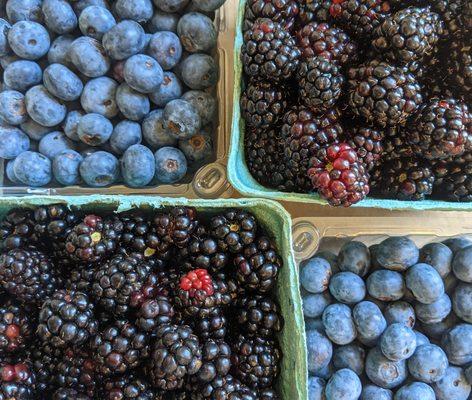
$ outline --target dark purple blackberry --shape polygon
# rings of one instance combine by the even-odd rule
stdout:
[[[199,381],[203,383],[209,382],[218,377],[223,377],[228,375],[231,365],[231,359],[230,361],[231,351],[230,346],[222,340],[207,339],[202,346],[202,365],[196,376]]]
[[[270,388],[266,388],[259,391],[258,395],[260,400],[280,400],[280,398],[276,391],[275,390]]]
[[[441,169],[437,165],[435,171],[437,175],[440,175],[438,182],[435,186],[434,193],[437,197],[451,201],[460,202],[468,202],[472,201],[472,163],[471,161],[463,163],[450,163]]]
[[[57,348],[49,344],[44,344],[41,340],[36,343],[33,343],[29,352],[29,356],[36,379],[36,385],[38,392],[48,393],[55,390],[55,378],[57,366],[63,359],[63,355],[66,350]]]
[[[100,399],[105,400],[155,400],[159,398],[157,392],[151,388],[149,383],[141,377],[137,377],[133,375],[128,375],[106,380],[103,385],[103,390],[102,388]]]
[[[282,24],[287,29],[291,28],[299,11],[297,1],[291,0],[248,0],[246,8],[246,17],[251,19],[253,21],[258,18],[267,18],[275,22]]]
[[[265,296],[255,295],[256,296],[243,297],[237,301],[236,317],[235,321],[236,325],[241,332],[249,336],[256,336],[264,338],[274,338],[276,333],[281,331],[283,324],[283,319],[280,313],[279,306],[270,298]]]
[[[196,209],[189,207],[173,207],[169,212],[157,214],[154,218],[152,226],[154,227],[158,236],[161,240],[164,247],[173,245],[179,248],[185,247],[197,226],[196,217]]]
[[[276,86],[272,83],[263,81],[259,82],[249,82],[246,87],[241,96],[240,104],[241,110],[241,114],[245,121],[247,126],[264,130],[275,126],[284,113],[287,106],[286,93],[286,88]]]
[[[304,26],[298,31],[296,36],[299,47],[302,53],[302,58],[307,59],[318,56],[321,56],[330,61],[335,62],[342,66],[349,62],[355,62],[358,55],[357,48],[357,44],[351,40],[345,32],[338,28],[332,27],[326,23],[311,22]],[[315,0],[312,4],[317,2]]]
[[[79,292],[59,290],[46,299],[42,305],[39,315],[39,322],[37,330],[38,337],[45,342],[51,344],[56,347],[79,346],[87,342],[91,336],[95,335],[98,329],[98,322],[94,315],[94,306],[86,294]]]
[[[224,339],[227,333],[227,320],[222,308],[218,307],[214,307],[208,310],[204,310],[195,317],[197,318],[189,319],[189,324],[192,328],[197,336],[202,339],[211,339],[220,340]]]
[[[452,42],[448,48],[448,55],[446,64],[448,81],[450,87],[458,97],[463,98],[468,103],[472,102],[472,43],[469,38],[468,43],[466,40],[462,41]]]
[[[434,99],[422,105],[413,117],[409,126],[407,137],[409,142],[417,155],[431,160],[436,159],[443,159],[456,156],[459,156],[472,146],[472,116],[466,104],[458,102],[453,99]]]
[[[53,397],[52,395],[52,400],[92,400],[92,398],[83,393],[80,392],[74,389],[60,388],[54,392]]]
[[[5,363],[5,362],[0,363],[0,400],[31,400],[34,398],[35,390],[35,378],[30,364],[22,361],[14,364]]]
[[[148,247],[147,242],[147,237],[151,230],[150,223],[147,218],[139,214],[133,213],[120,215],[120,217],[123,223],[123,232],[122,232],[120,245],[132,252],[141,252],[146,255]]]
[[[156,339],[153,345],[149,362],[147,366],[147,375],[154,387],[166,390],[174,390],[182,387],[186,377],[196,374],[200,369],[202,365],[202,356],[200,344],[197,336],[194,335],[190,327],[183,325],[178,326],[170,324],[166,324],[159,327],[156,334]]]
[[[1,248],[4,250],[8,250],[31,245],[38,244],[39,238],[34,228],[35,224],[32,211],[27,209],[13,209],[3,219],[0,224],[0,238]]]
[[[299,7],[298,24],[303,27],[311,22],[328,22],[332,20],[330,12],[330,8],[333,0],[299,0]]]
[[[82,292],[89,295],[92,287],[93,279],[94,274],[97,268],[97,266],[93,264],[78,264],[73,267],[67,272],[67,276],[65,282],[65,289],[70,290]]]
[[[420,8],[411,7],[403,9],[388,17],[374,30],[372,44],[374,48],[392,62],[406,63],[414,61],[419,61],[427,57],[431,57],[437,49],[437,44],[439,39],[444,33],[444,26],[438,14],[431,12],[429,8]]]
[[[149,355],[149,345],[148,347],[149,338],[147,334],[139,331],[137,327],[128,321],[124,320],[115,320],[112,325],[106,328],[94,337],[91,342],[91,346],[96,356],[97,370],[101,375],[108,376],[126,373],[143,363]]]
[[[409,143],[407,133],[405,128],[401,127],[390,127],[390,129],[382,131],[385,135],[383,142],[383,151],[382,155],[381,162],[387,162],[395,159],[402,158],[409,158],[414,157],[414,153],[412,148]]]
[[[372,128],[364,127],[353,127],[346,135],[345,141],[352,148],[356,150],[359,160],[363,162],[368,173],[372,169],[380,162],[384,149],[383,142],[384,132]]]
[[[375,60],[357,67],[350,68],[348,72],[348,104],[352,113],[361,117],[369,123],[382,127],[400,125],[405,124],[409,116],[416,111],[423,101],[420,90],[420,86],[413,75],[403,69],[381,61]]]
[[[233,375],[253,389],[261,389],[271,387],[275,381],[279,373],[279,363],[281,354],[275,342],[267,340],[257,337],[251,338],[240,335],[236,339],[232,344],[232,359],[233,363],[231,371]]]
[[[295,41],[288,32],[278,23],[265,18],[257,19],[251,28],[244,33],[244,41],[241,50],[241,55],[245,73],[250,77],[272,81],[277,81],[290,78],[297,71],[300,56],[300,52],[296,45]]]
[[[237,380],[231,375],[229,374],[225,376],[218,376],[210,382],[202,386],[201,392],[201,396],[198,400],[206,399],[215,400],[223,399],[228,400],[254,400],[258,399],[255,392],[248,387]]]
[[[470,38],[470,32],[472,28],[472,5],[470,1],[466,0],[432,0],[431,3],[434,10],[440,14],[446,25],[448,35],[463,38]]]
[[[137,327],[143,331],[152,334],[154,334],[159,325],[171,323],[174,316],[174,309],[168,298],[164,296],[157,296],[154,298],[145,300],[139,307],[137,311],[136,322]]]
[[[268,293],[275,285],[279,271],[282,266],[282,261],[271,241],[266,237],[258,237],[255,242],[245,247],[241,254],[237,255],[234,260],[236,278],[240,286],[245,290],[260,293]]]
[[[302,102],[314,112],[321,114],[334,107],[341,94],[341,89],[344,83],[344,77],[341,73],[337,64],[328,60],[322,56],[316,56],[301,61],[300,64],[297,77],[299,88],[299,96]]]
[[[4,291],[15,297],[18,300],[24,303],[40,303],[62,285],[61,277],[58,271],[46,254],[34,248],[30,247],[25,249],[14,249],[0,255],[0,283]]]
[[[31,311],[11,301],[8,301],[0,307],[0,354],[4,356],[17,354],[23,352],[30,343],[30,342],[33,337],[33,324],[34,316],[30,315]]]

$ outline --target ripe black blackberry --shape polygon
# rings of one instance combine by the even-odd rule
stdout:
[[[46,254],[32,247],[21,249],[14,249],[0,255],[0,283],[4,291],[10,294],[22,303],[40,303],[54,292],[58,288],[62,286],[62,281],[58,270],[54,265]]]
[[[28,353],[36,379],[36,388],[38,392],[49,393],[55,389],[55,380],[54,378],[56,374],[57,365],[62,361],[64,352],[67,349],[62,349],[51,346],[53,345],[43,343],[41,340],[33,343]]]
[[[235,400],[254,400],[258,399],[255,392],[229,374],[225,376],[218,376],[210,382],[202,386],[201,393],[201,397],[197,400],[209,399],[214,400],[218,399]]]
[[[423,104],[413,117],[409,126],[407,138],[413,149],[417,155],[431,160],[436,159],[443,159],[462,155],[468,149],[472,146],[472,116],[466,104],[457,101],[453,99],[433,99],[428,102]]]
[[[196,209],[189,207],[174,207],[168,212],[157,214],[154,218],[152,226],[154,227],[158,236],[161,240],[164,247],[173,245],[179,248],[182,248],[186,246],[192,234],[198,225],[196,221]]]
[[[438,39],[444,34],[444,27],[439,15],[425,8],[408,7],[410,8],[403,9],[388,17],[374,30],[372,44],[377,51],[383,54],[389,61],[402,63],[406,63],[414,61],[420,61],[425,58],[433,56],[437,48]]]
[[[93,264],[76,264],[67,272],[67,276],[64,285],[65,285],[65,289],[69,290],[78,291],[90,295],[93,281],[93,277],[96,270],[97,266]]]
[[[204,340],[211,339],[220,340],[224,339],[227,333],[227,320],[224,311],[221,307],[212,307],[214,308],[202,310],[195,319],[188,319],[189,324],[200,339]]]
[[[330,8],[333,0],[299,0],[299,6],[298,25],[302,26],[302,27],[314,21],[323,22],[328,22],[332,20],[330,12]]]
[[[366,120],[369,124],[373,124],[383,128],[387,126],[404,125],[409,116],[416,111],[423,101],[420,86],[414,76],[403,69],[382,61],[374,60],[360,66],[350,68],[348,72],[348,103],[350,111]]]
[[[472,43],[469,37],[469,41],[458,41],[450,43],[446,66],[447,68],[447,76],[450,87],[456,95],[455,97],[463,98],[465,102],[469,103],[472,102]]]
[[[470,161],[463,163],[452,163],[447,165],[447,172],[438,183],[435,187],[434,193],[437,197],[456,202],[468,202],[472,201],[472,162]]]
[[[75,226],[67,237],[66,242],[66,250],[73,261],[80,262],[86,262],[95,263],[103,260],[112,254],[117,248],[123,228],[123,223],[116,217],[103,218],[95,215],[87,215],[83,221]]]
[[[253,21],[258,18],[267,18],[275,22],[282,24],[286,29],[290,29],[294,23],[295,18],[299,11],[297,1],[291,0],[250,0],[247,2],[246,17],[251,19]]]
[[[260,400],[280,400],[280,398],[275,390],[270,388],[266,388],[259,391],[258,395]]]
[[[291,36],[281,25],[266,18],[261,18],[256,20],[251,28],[244,33],[243,44],[241,50],[241,55],[245,73],[250,77],[272,81],[278,81],[290,78],[298,68],[300,52],[296,45],[295,41]]]
[[[346,135],[345,142],[352,148],[356,150],[359,160],[363,162],[367,172],[371,171],[379,162],[382,156],[384,149],[383,141],[384,135],[382,131],[367,127],[353,127]]]
[[[260,293],[268,293],[274,287],[279,271],[282,266],[282,261],[271,241],[265,236],[257,238],[255,242],[245,247],[243,251],[235,257],[234,262],[236,269],[235,273],[236,279],[242,288],[248,291]]]
[[[159,325],[171,323],[174,316],[174,309],[167,296],[157,296],[154,298],[145,300],[139,307],[136,314],[136,324],[139,329],[150,334],[154,334]]]
[[[155,400],[159,399],[158,394],[150,385],[146,380],[141,377],[135,376],[132,374],[109,379],[104,382],[102,390],[100,394],[100,399],[107,400],[126,400],[130,399],[135,400]]]
[[[202,365],[202,357],[200,345],[198,337],[194,335],[190,327],[186,325],[179,325],[167,324],[159,327],[156,333],[156,339],[153,345],[149,362],[147,366],[147,375],[154,387],[166,390],[174,390],[182,387],[186,378],[197,373]]]
[[[3,362],[0,365],[0,400],[28,400],[34,398],[35,388],[35,377],[30,364],[25,361],[21,361],[14,364],[11,364]]]
[[[123,316],[128,312],[133,295],[141,290],[152,270],[152,263],[145,259],[142,254],[135,253],[128,256],[118,254],[114,256],[108,261],[98,266],[93,276],[93,283],[90,291],[92,296],[100,306],[118,316]]]
[[[264,296],[256,295],[254,296],[245,296],[238,300],[237,305],[235,322],[241,332],[249,336],[255,336],[273,339],[278,332],[282,329],[283,321],[278,305],[271,298]]]
[[[53,393],[52,400],[92,400],[91,397],[87,396],[87,395],[76,390],[76,389],[62,388],[58,389]]]
[[[333,27],[326,23],[311,22],[298,30],[296,36],[298,45],[302,53],[302,58],[307,59],[312,57],[321,56],[330,61],[337,62],[341,67],[349,62],[355,62],[358,56],[357,45],[343,30]],[[315,0],[312,4],[317,2]]]
[[[248,83],[241,96],[240,104],[241,110],[241,114],[245,121],[247,126],[264,130],[275,126],[284,113],[287,106],[286,93],[286,89],[269,82],[261,81],[259,82],[256,81]]]
[[[465,39],[470,36],[470,32],[472,28],[472,5],[470,1],[466,0],[435,0],[431,1],[433,9],[440,14],[446,25],[448,35]]]
[[[30,315],[31,311],[11,301],[8,301],[0,307],[0,355],[15,355],[24,351],[29,344],[33,336],[34,317]]]
[[[148,245],[148,235],[152,234],[150,224],[147,218],[138,213],[128,213],[130,214],[119,215],[123,223],[123,232],[122,232],[120,245],[131,252],[140,252],[147,256],[151,256],[157,248],[151,249]],[[160,241],[156,234],[156,241]]]
[[[116,320],[109,326],[95,336],[91,342],[91,347],[96,355],[95,359],[98,373],[105,376],[127,373],[145,361],[149,354],[149,339],[148,335],[140,331],[135,325],[128,321],[124,320]]]
[[[203,383],[209,382],[218,377],[223,377],[228,375],[231,365],[231,351],[230,347],[225,341],[209,339],[202,344],[202,365],[196,376],[199,381]]]
[[[336,62],[332,62],[321,56],[316,56],[301,61],[297,74],[299,87],[299,97],[304,104],[316,113],[321,114],[334,107],[341,94],[341,89],[345,81]]]
[[[275,342],[257,337],[252,338],[239,335],[236,340],[232,343],[232,357],[233,363],[231,371],[233,375],[253,389],[261,389],[271,387],[279,373],[279,363],[281,356],[280,351]]]
[[[0,224],[0,241],[2,250],[7,250],[38,244],[39,238],[34,228],[35,223],[34,223],[32,211],[27,209],[12,209],[3,219]]]

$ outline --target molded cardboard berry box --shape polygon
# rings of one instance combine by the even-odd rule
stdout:
[[[269,237],[273,238],[283,262],[276,288],[276,296],[279,302],[284,320],[284,326],[279,336],[279,342],[283,355],[281,362],[281,371],[277,384],[277,388],[283,400],[307,399],[307,376],[304,327],[300,295],[298,285],[298,273],[291,248],[292,237],[291,232],[291,219],[285,210],[275,202],[256,199],[234,200],[190,200],[181,198],[173,199],[164,199],[159,197],[145,196],[40,196],[0,198],[0,218],[4,217],[9,210],[19,207],[32,207],[48,204],[64,203],[70,207],[95,212],[123,212],[127,210],[138,208],[151,211],[166,207],[179,206],[191,206],[196,208],[200,214],[210,216],[229,208],[243,209],[254,214]]]
[[[228,178],[233,187],[244,196],[263,197],[281,201],[297,202],[311,204],[328,205],[317,193],[309,194],[281,192],[271,188],[264,187],[253,178],[248,169],[245,160],[244,136],[245,132],[244,121],[241,116],[239,103],[243,85],[242,79],[243,69],[240,55],[240,51],[243,40],[242,24],[243,24],[246,0],[239,0],[238,12],[236,24],[236,33],[234,47],[234,79],[233,102],[233,116],[231,138],[228,165]],[[472,210],[472,203],[458,203],[430,200],[416,201],[404,201],[383,199],[367,198],[352,207],[367,207],[389,209],[440,210]]]

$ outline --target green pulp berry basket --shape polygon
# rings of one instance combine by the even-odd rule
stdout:
[[[291,228],[291,220],[288,214],[278,203],[259,199],[217,200],[191,200],[180,198],[164,198],[149,196],[100,196],[41,196],[0,198],[0,217],[3,218],[9,210],[19,207],[30,208],[41,205],[61,203],[66,204],[70,207],[91,212],[121,212],[133,209],[154,210],[165,207],[180,206],[193,206],[203,215],[212,215],[224,209],[231,208],[244,209],[254,214],[268,235],[274,239],[278,250],[284,262],[281,269],[276,290],[276,296],[279,302],[284,319],[284,327],[279,337],[279,341],[283,354],[281,365],[281,371],[277,384],[277,388],[283,400],[307,399],[307,373],[304,324],[300,293],[298,287],[298,273],[291,248],[292,239]]]
[[[281,201],[326,205],[328,204],[325,200],[321,199],[318,194],[286,193],[262,186],[251,175],[247,167],[245,159],[244,138],[245,132],[244,123],[240,111],[240,97],[243,86],[242,74],[243,70],[240,54],[243,37],[242,29],[244,17],[244,12],[246,0],[239,1],[234,50],[234,78],[233,101],[233,115],[228,168],[228,178],[235,189],[245,196],[252,197],[263,197]],[[383,199],[368,198],[353,206],[357,207],[367,207],[387,209],[428,210],[472,210],[472,203],[456,203],[443,201],[427,200],[415,202]]]

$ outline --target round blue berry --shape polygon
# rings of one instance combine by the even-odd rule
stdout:
[[[411,291],[415,299],[420,302],[426,304],[431,304],[440,298],[445,293],[444,284],[438,272],[428,264],[420,263],[409,268],[406,273],[405,279],[407,288]]]
[[[64,65],[55,63],[48,66],[44,71],[43,77],[44,85],[49,92],[60,99],[66,101],[72,101],[78,99],[82,93],[83,87],[82,82],[77,75]]]
[[[364,386],[362,392],[361,396],[361,400],[393,400],[393,394],[391,390],[382,388],[381,387],[370,384]]]
[[[52,160],[54,157],[64,150],[69,149],[73,149],[74,145],[72,141],[66,136],[61,132],[55,131],[46,135],[40,140],[39,145],[39,152]]]
[[[401,323],[394,323],[396,324],[389,325],[383,333],[380,342],[381,351],[387,358],[393,361],[400,361],[409,358],[414,352],[416,348],[416,336],[413,330]]]
[[[203,91],[197,90],[191,90],[186,92],[182,95],[182,99],[187,101],[195,107],[200,116],[202,126],[208,125],[214,121],[217,110],[217,101],[215,97],[209,93]]]
[[[408,368],[411,375],[418,380],[427,383],[432,383],[441,379],[444,375],[448,366],[448,360],[446,354],[440,347],[433,344],[424,344],[426,345],[419,346],[414,353],[408,360]]]
[[[11,25],[5,20],[1,18],[0,19],[0,57],[4,57],[9,55],[11,51],[11,50],[8,39],[8,33],[11,28]],[[5,67],[2,62],[2,67],[5,68]]]
[[[170,184],[178,182],[184,177],[187,172],[187,161],[183,153],[178,149],[171,147],[163,147],[155,152],[156,172],[156,177],[160,182]]]
[[[332,303],[332,299],[328,292],[323,293],[314,294],[310,293],[304,293],[302,296],[303,308],[304,316],[310,318],[316,318],[321,317],[326,307]]]
[[[31,60],[36,60],[47,54],[50,46],[50,38],[46,29],[38,23],[33,21],[21,21],[14,24],[8,32],[8,41],[12,50],[21,58]]]
[[[209,55],[197,53],[198,54],[192,54],[184,59],[180,64],[181,69],[182,79],[187,86],[192,89],[199,90],[208,88],[214,86],[218,81],[219,74],[218,67],[214,59]]]
[[[199,133],[187,139],[180,140],[178,145],[180,149],[185,155],[187,159],[190,164],[198,163],[202,163],[204,160],[208,160],[213,154],[213,148],[211,135],[209,131],[201,130]]]
[[[408,378],[408,373],[405,360],[395,362],[390,360],[384,356],[379,347],[373,347],[367,354],[365,367],[368,378],[376,385],[386,389],[392,389],[402,384]]]
[[[154,14],[149,24],[149,30],[153,33],[160,31],[168,31],[176,33],[177,29],[177,25],[180,18],[178,14],[174,13],[168,13],[157,10]]]
[[[393,301],[401,299],[405,293],[405,283],[402,275],[399,272],[383,269],[374,271],[367,279],[367,290],[370,296],[382,301]]]
[[[433,384],[432,387],[436,396],[436,400],[467,400],[471,392],[471,386],[467,380],[463,369],[459,367],[449,366],[446,371],[445,375],[438,381]]]
[[[77,110],[73,110],[68,113],[62,125],[63,130],[66,136],[73,141],[80,142],[80,139],[77,132],[79,122],[83,115],[85,115],[83,111]]]
[[[464,282],[472,283],[472,246],[469,246],[458,251],[455,255],[452,264],[452,269],[456,277],[460,280]]]
[[[78,38],[70,45],[69,54],[69,59],[80,72],[86,76],[91,78],[98,77],[105,75],[110,68],[110,61],[103,48],[100,42],[90,37],[83,36]]]
[[[422,322],[427,324],[431,324],[440,322],[446,318],[450,313],[452,308],[452,304],[451,300],[445,292],[439,299],[434,302],[429,304],[416,303],[415,308],[416,317]]]
[[[127,149],[133,145],[140,144],[142,140],[141,124],[132,121],[125,120],[121,121],[114,127],[113,132],[110,138],[110,145],[114,152],[118,154],[123,154]],[[154,158],[153,163],[154,165]]]
[[[136,91],[143,93],[150,93],[158,89],[162,83],[164,77],[162,68],[154,58],[146,55],[139,54],[131,57],[125,62],[124,69],[124,78],[127,84]]]
[[[363,280],[357,275],[351,272],[339,272],[332,277],[329,283],[329,289],[331,294],[340,302],[348,304],[355,304],[363,300],[366,294],[366,288]]]
[[[425,383],[421,382],[413,382],[401,387],[394,396],[394,400],[437,400],[433,390],[430,386]]]
[[[63,35],[57,37],[52,43],[47,56],[49,64],[57,63],[65,65],[69,67],[73,66],[70,60],[69,54],[69,50],[71,46],[75,39],[73,35]]]
[[[337,303],[327,306],[323,313],[322,319],[326,334],[330,339],[332,341],[337,344],[342,345],[348,344],[355,340],[357,333],[353,319],[351,309],[346,305]]]
[[[148,54],[158,61],[161,66],[164,70],[169,70],[176,66],[181,59],[182,55],[182,46],[178,36],[175,33],[167,31],[161,31],[153,34],[150,40],[148,50]]]
[[[154,0],[155,3],[158,8],[163,11],[172,13],[181,11],[186,7],[189,2],[189,0]]]
[[[432,323],[434,324],[428,324],[422,323],[421,328],[423,333],[433,340],[440,340],[444,335],[448,331],[459,323],[457,317],[454,313],[450,313],[445,319],[440,322]]]
[[[216,47],[217,39],[217,33],[215,28],[211,19],[201,13],[195,12],[191,12],[182,16],[178,23],[177,32],[185,50],[192,53],[203,52],[209,52]]]
[[[164,126],[169,133],[180,139],[184,139],[189,138],[196,134],[199,131],[201,124],[200,116],[194,107],[188,102],[184,100],[178,99],[168,102],[164,109],[163,118]]]
[[[460,283],[455,289],[452,296],[453,308],[454,311],[457,316],[466,322],[472,323],[472,284],[464,283]]]
[[[459,366],[463,366],[472,363],[472,340],[470,339],[472,336],[472,325],[463,323],[455,326],[444,335],[440,344],[447,354],[448,358],[451,363]]]
[[[381,311],[377,305],[369,301],[362,301],[353,308],[353,318],[358,334],[358,340],[365,345],[370,346],[376,345],[382,334],[385,330],[387,326],[387,323]]]
[[[417,263],[419,258],[419,251],[415,243],[410,239],[406,237],[389,237],[383,241],[376,247],[375,254],[375,261],[379,266],[389,270],[402,271]]]
[[[150,112],[144,119],[142,123],[143,136],[146,141],[152,148],[157,149],[166,146],[170,146],[175,147],[178,141],[174,136],[168,133],[163,124],[163,110],[157,109]]]
[[[91,146],[98,146],[107,142],[111,135],[113,131],[113,126],[111,122],[105,117],[100,114],[94,113],[84,115],[80,118],[77,129],[77,133],[81,141]]]
[[[14,160],[13,168],[15,176],[24,184],[33,187],[39,187],[47,184],[52,180],[51,162],[47,157],[39,153],[30,151],[24,151]]]
[[[317,377],[310,376],[308,379],[308,399],[311,400],[325,400],[325,387],[326,383],[324,379]]]
[[[124,116],[128,119],[134,121],[141,121],[150,111],[150,105],[149,98],[145,95],[132,89],[128,84],[122,83],[118,88],[116,92],[116,102],[119,109]]]
[[[7,124],[14,125],[19,125],[25,122],[28,118],[25,103],[25,97],[22,93],[15,90],[6,90],[0,93],[0,116]]]
[[[408,302],[402,301],[390,302],[383,311],[383,313],[388,325],[396,323],[402,323],[408,327],[413,328],[416,322],[416,318],[414,310],[412,306]]]
[[[112,13],[105,8],[98,6],[90,6],[83,10],[79,17],[79,27],[83,35],[91,37],[97,40],[102,40],[104,34],[110,30],[115,24],[116,26],[116,21]]]
[[[343,245],[338,255],[338,266],[341,271],[350,272],[354,273],[362,277],[366,275],[370,267],[370,253],[368,247],[363,243],[356,241],[350,241]]]
[[[35,61],[21,60],[12,62],[8,65],[4,72],[3,78],[6,85],[12,89],[17,91],[24,92],[31,87],[39,84],[42,80],[42,71],[39,65]]]
[[[80,101],[83,108],[87,113],[98,113],[110,119],[118,115],[119,111],[116,101],[116,93],[119,85],[116,81],[108,77],[101,77],[90,80],[84,87]]]
[[[355,343],[350,344],[336,347],[333,353],[333,365],[336,370],[346,368],[354,371],[357,375],[361,376],[364,372],[365,360],[365,350],[359,345]]]
[[[41,8],[42,4],[42,0],[8,0],[6,3],[6,11],[8,18],[8,20],[14,23],[21,21],[34,21],[40,23],[42,22],[44,17]]]
[[[55,130],[51,127],[45,127],[37,123],[29,117],[25,122],[20,125],[21,130],[28,135],[30,139],[37,141],[41,140],[45,135]]]
[[[164,72],[163,81],[159,88],[155,91],[149,95],[151,101],[159,107],[164,107],[168,103],[173,100],[180,98],[182,94],[183,90],[182,84],[175,74],[171,72]]]
[[[472,241],[470,238],[466,237],[458,236],[460,237],[455,237],[444,240],[442,243],[449,247],[454,254],[460,250],[461,249],[467,247],[472,246]]]
[[[139,144],[135,144],[128,148],[123,155],[121,162],[121,171],[125,184],[131,187],[144,187],[152,180],[155,174],[155,161],[154,156],[151,150],[144,146]]]
[[[430,265],[437,270],[437,271],[443,279],[447,277],[451,271],[451,266],[453,254],[449,247],[441,243],[431,243],[426,245],[421,249],[420,254],[420,262]]]
[[[306,332],[307,357],[308,363],[308,372],[314,372],[325,367],[330,363],[332,357],[333,349],[332,345],[329,339],[323,334],[317,330],[311,330]]]
[[[6,165],[5,172],[8,179],[11,182],[15,184],[21,184],[21,182],[16,176],[14,172],[14,160],[9,160]]]
[[[64,150],[54,157],[52,167],[52,171],[55,178],[59,183],[66,186],[75,185],[80,184],[80,178],[79,167],[84,158],[79,153],[73,150],[69,149],[68,150]]]
[[[115,60],[124,60],[140,52],[145,47],[145,33],[141,25],[134,21],[130,20],[124,20],[112,27],[109,31],[104,34],[102,42],[107,53]]]
[[[151,0],[136,0],[132,1],[126,0],[117,0],[114,5],[114,9],[118,16],[122,19],[126,19],[133,20],[139,23],[144,23],[151,19],[153,15],[153,5]]]
[[[427,336],[422,333],[418,331],[414,330],[415,336],[416,334],[416,339],[417,347],[418,347],[424,344],[429,344],[430,342]]]
[[[80,1],[73,2],[73,6],[74,10],[76,13],[76,15],[80,15],[86,8],[93,6],[98,6],[107,9],[109,9],[108,1],[106,0],[78,0]]]
[[[362,386],[361,382],[359,378],[352,370],[346,369],[341,369],[333,374],[333,375],[329,380],[326,385],[325,391],[326,395],[326,400],[355,400],[359,399],[362,390]]]
[[[304,289],[312,293],[321,293],[327,290],[332,273],[331,267],[328,261],[319,257],[315,257],[303,262],[300,266],[300,282]]]
[[[103,151],[97,151],[85,157],[80,166],[80,175],[86,184],[93,187],[104,187],[113,184],[118,180],[120,172],[119,169],[119,163],[117,159],[113,154]]]
[[[75,30],[78,24],[77,17],[71,5],[65,0],[43,0],[42,7],[45,22],[49,30],[61,35]]]
[[[30,117],[42,126],[51,127],[58,125],[64,120],[67,110],[66,106],[49,93],[45,87],[41,85],[37,85],[28,90],[25,95],[25,100],[27,111]]]
[[[5,125],[0,124],[0,158],[7,159],[13,159],[23,152],[27,151],[30,147],[30,140],[28,136],[22,131],[16,127]]]

